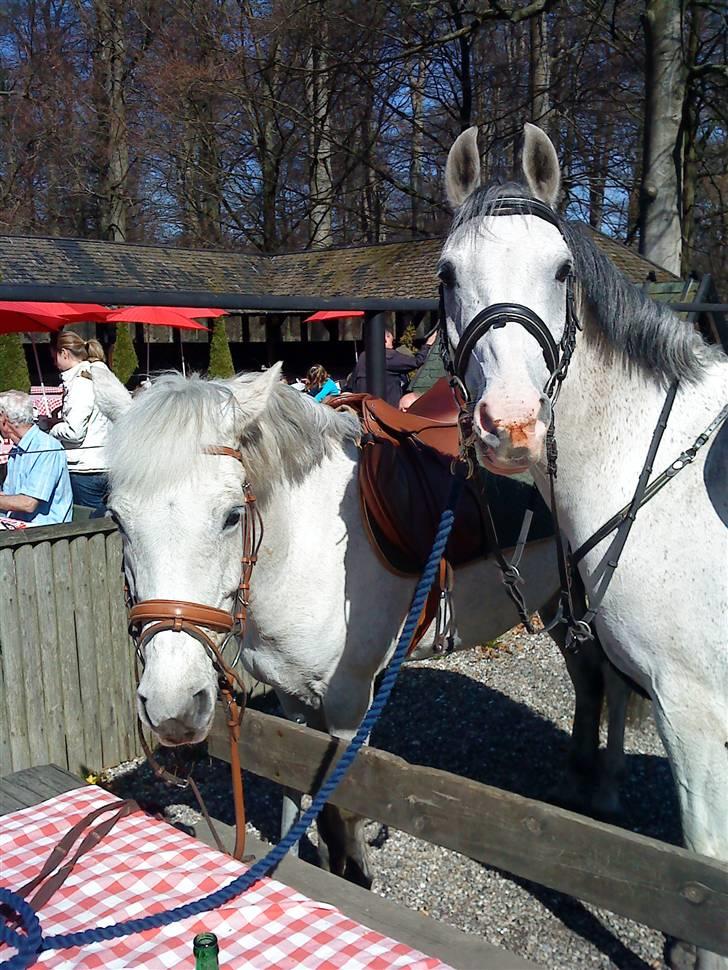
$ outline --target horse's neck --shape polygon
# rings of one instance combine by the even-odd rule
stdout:
[[[556,496],[561,523],[572,544],[580,544],[608,518],[631,499],[649,449],[650,441],[666,396],[666,390],[640,367],[626,365],[620,354],[602,346],[594,333],[580,337],[555,410],[555,427],[558,452],[558,472]],[[690,443],[686,440],[674,451],[681,436],[672,417],[654,466],[659,471]],[[548,494],[548,483],[544,468],[539,468],[536,478],[545,498]]]

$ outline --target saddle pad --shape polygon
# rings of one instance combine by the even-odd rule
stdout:
[[[349,406],[359,415],[363,430],[359,480],[363,516],[376,547],[389,566],[399,573],[419,574],[427,560],[452,483],[452,463],[459,451],[457,409],[449,387],[444,380],[439,382],[407,412],[402,413],[384,401],[367,395],[345,395],[330,403],[335,407]],[[552,520],[547,506],[531,486],[530,476],[497,476],[479,467],[479,481],[466,481],[460,497],[445,557],[453,566],[459,566],[491,554],[484,522],[482,490],[487,494],[501,549],[508,549],[516,544],[529,499],[534,502],[534,516],[529,534],[529,542],[554,535]]]
[[[418,970],[447,970],[447,965],[353,921],[328,904],[313,901],[273,879],[265,878],[223,907],[152,930],[78,948],[45,951],[34,966],[90,970],[97,968],[143,968],[147,970],[195,968],[191,942],[197,932],[212,931],[219,937],[221,967],[327,970],[386,970],[391,967]],[[161,821],[138,812],[120,821],[104,839],[81,859],[64,884],[39,913],[44,934],[66,933],[136,918],[196,900],[225,885],[244,872],[246,867]],[[1,884],[13,889],[38,873],[52,848],[71,827],[92,810],[117,798],[96,786],[86,786],[0,818]],[[0,963],[15,952],[0,944]]]

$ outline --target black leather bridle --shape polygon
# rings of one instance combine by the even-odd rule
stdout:
[[[539,343],[549,374],[544,390],[552,406],[556,400],[574,349],[576,331],[579,327],[574,307],[573,276],[570,272],[566,282],[566,304],[564,332],[558,346],[547,325],[530,307],[515,303],[496,303],[484,308],[467,324],[454,351],[447,333],[443,286],[440,287],[440,309],[441,351],[446,369],[465,400],[470,399],[465,377],[470,357],[477,343],[492,329],[514,323],[524,328]],[[553,225],[563,235],[558,217],[549,206],[534,198],[504,197],[495,200],[481,212],[483,216],[533,215]]]

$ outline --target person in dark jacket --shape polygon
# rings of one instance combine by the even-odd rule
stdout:
[[[426,359],[437,337],[437,330],[433,332],[414,356],[404,354],[394,349],[394,332],[388,328],[385,332],[385,401],[397,407],[407,384],[407,375],[421,366]],[[356,393],[366,391],[366,356],[363,352],[359,358],[351,378],[350,385],[351,390]]]

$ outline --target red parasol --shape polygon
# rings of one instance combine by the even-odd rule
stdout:
[[[228,315],[228,311],[216,308],[173,307],[172,309],[177,313],[188,318],[216,318],[220,316]]]
[[[24,314],[33,319],[43,322],[50,320],[52,329],[57,329],[65,322],[87,320],[92,322],[98,319],[103,320],[109,311],[104,307],[98,304],[73,304],[62,302],[17,301],[0,301],[0,313]]]
[[[0,334],[31,332],[52,333],[60,329],[64,322],[56,317],[41,318],[22,313],[17,313],[0,309]]]
[[[364,311],[354,310],[333,310],[327,311],[318,311],[306,318],[303,322],[308,323],[352,317],[364,317]]]
[[[111,323],[125,322],[147,324],[157,326],[168,326],[182,329],[201,330],[210,330],[206,326],[179,312],[178,308],[150,306],[131,306],[119,310],[109,311],[104,322]]]

